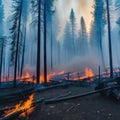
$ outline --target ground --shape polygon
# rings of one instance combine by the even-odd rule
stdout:
[[[96,95],[93,95],[77,99],[66,101],[58,103],[47,105],[38,106],[34,111],[30,117],[30,120],[120,120],[120,102],[110,98],[104,97],[99,94],[94,94]],[[74,91],[73,93],[83,92],[88,91],[89,87],[88,89],[86,88],[70,87],[68,88],[60,88],[56,90],[56,89],[51,90],[41,93],[41,97],[43,93],[45,95],[42,96],[48,95],[48,97],[53,96],[55,96],[55,94],[59,95],[64,94],[69,91]]]
[[[101,96],[99,93],[97,94],[96,94],[84,97],[78,99],[74,99],[57,103],[45,105],[46,104],[41,104],[34,109],[32,113],[29,117],[26,117],[26,120],[120,120],[120,102],[115,100],[115,99],[110,98]],[[43,98],[43,97],[47,99],[50,98],[63,95],[70,92],[71,95],[81,93],[92,90],[93,89],[88,87],[88,88],[77,86],[68,86],[70,87],[65,87],[50,89],[49,90],[35,93],[35,100],[37,100]],[[10,103],[6,103],[6,107],[8,105],[10,105]],[[1,106],[3,106],[2,104]]]

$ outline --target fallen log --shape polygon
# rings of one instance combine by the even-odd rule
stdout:
[[[56,97],[49,99],[48,98],[48,102],[50,100],[54,100],[64,97],[68,96],[73,92],[69,92],[63,95],[60,95]],[[46,99],[46,101],[47,101],[47,100]]]
[[[120,87],[120,85],[117,85],[113,87],[107,87],[99,90],[95,90],[90,92],[82,93],[84,94],[79,94],[71,96],[59,98],[60,99],[49,100],[45,100],[44,103],[46,104],[50,104],[60,102],[69,100],[74,99],[75,99],[86,96],[98,93],[108,90]]]
[[[7,115],[6,115],[0,119],[1,120],[9,120],[14,119],[18,117],[23,113],[31,109],[36,107],[38,105],[43,103],[44,99],[45,98],[43,98],[39,100],[34,102],[29,108],[23,110],[19,110],[15,112],[10,114],[10,113]]]
[[[71,85],[74,85],[71,83],[61,83],[63,84],[54,85],[47,87],[42,88],[34,90],[34,92],[38,92],[47,90],[56,88],[63,87]]]

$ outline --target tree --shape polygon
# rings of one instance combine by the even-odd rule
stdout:
[[[11,46],[12,44],[11,53],[11,62],[14,63],[14,86],[16,86],[17,69],[18,62],[18,58],[20,54],[21,41],[20,41],[22,37],[21,28],[21,23],[22,11],[22,7],[23,3],[22,2],[24,1],[20,0],[12,0],[13,3],[12,6],[13,13],[11,21],[13,22],[13,24],[11,28],[10,27],[11,39],[12,39]]]
[[[86,28],[85,22],[83,17],[81,17],[80,24],[81,28],[80,26],[79,40],[78,39],[79,43],[80,44],[78,44],[80,48],[78,48],[79,50],[79,54],[84,55],[82,56],[86,55],[86,54],[88,51],[88,40]]]
[[[25,50],[25,45],[26,33],[26,28],[25,26],[24,38],[23,43],[22,54],[21,67],[20,73],[20,77],[22,77],[24,64],[24,60]]]
[[[72,48],[71,49],[72,55],[75,55],[76,50],[75,49],[75,38],[76,34],[75,36],[76,31],[75,33],[76,27],[76,23],[74,22],[76,22],[74,10],[72,8],[71,10],[70,15],[70,19],[71,33],[71,37],[72,41],[71,39]]]
[[[28,26],[26,26],[28,18],[28,15],[29,11],[28,13],[29,0],[24,0],[23,3],[22,8],[23,8],[22,12],[23,10],[22,14],[23,22],[22,23],[22,27],[23,25],[22,31],[25,31],[21,34],[23,34],[23,39],[21,43],[22,48],[21,49],[21,64],[20,68],[21,66],[20,71],[20,77],[22,77],[24,65],[25,49],[26,37],[26,27]]]
[[[64,49],[65,63],[66,63],[70,61],[71,49],[72,49],[72,45],[71,41],[72,43],[71,39],[72,40],[70,32],[70,25],[68,21],[66,23],[64,34],[63,48]]]
[[[91,47],[95,53],[101,56],[102,62],[105,68],[104,62],[103,51],[102,43],[103,41],[102,36],[104,36],[104,33],[106,21],[105,13],[104,2],[103,0],[93,0],[95,1],[94,6],[94,10],[93,14],[94,20],[92,24],[90,35],[90,39]]]
[[[1,37],[0,40],[0,84],[1,82],[2,78],[2,74],[3,60],[4,54],[4,50],[6,43],[6,37]]]
[[[3,24],[4,12],[2,1],[3,0],[0,0],[0,37],[4,36],[3,35]]]
[[[46,40],[47,42],[47,33],[46,35],[47,29],[47,24],[51,18],[50,15],[51,17],[51,5],[53,4],[53,0],[45,1],[47,0],[31,0],[32,6],[32,14],[36,17],[34,17],[35,19],[33,19],[33,23],[38,23],[38,33],[37,48],[37,68],[36,66],[37,70],[36,69],[37,76],[36,74],[37,78],[37,83],[39,83],[40,79],[40,59],[41,61],[40,57],[41,51],[40,43],[41,35],[40,37],[41,33],[41,25],[42,23],[41,22],[43,17],[44,34],[44,78],[46,83],[47,79],[47,49],[46,51],[47,47],[46,44],[47,46]],[[41,10],[41,6],[43,9],[44,10]],[[35,14],[38,13],[38,15]],[[36,19],[37,17],[39,19]]]
[[[34,17],[33,22],[34,23],[36,24],[36,22],[38,27],[37,32],[37,61],[36,68],[36,72],[37,80],[36,78],[38,85],[40,81],[40,68],[41,68],[40,64],[41,58],[40,60],[41,48],[41,44],[40,46],[41,42],[41,4],[42,4],[41,0],[31,0],[32,12],[33,17],[34,15],[33,19]],[[37,12],[37,16],[36,14]]]

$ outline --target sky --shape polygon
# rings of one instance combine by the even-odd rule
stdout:
[[[57,38],[59,39],[57,40],[61,40],[64,33],[65,24],[69,19],[71,9],[73,8],[75,13],[77,27],[77,31],[80,27],[80,17],[83,16],[85,20],[87,31],[88,33],[90,30],[91,23],[93,19],[93,17],[92,12],[94,11],[93,7],[94,3],[94,0],[54,0],[56,1],[55,6],[56,4],[56,8],[58,12],[58,15],[60,24],[59,27],[60,25],[60,30]],[[2,0],[4,5],[6,6],[4,7],[8,9],[5,9],[4,14],[5,12],[4,19],[7,20],[7,17],[11,15],[12,11],[11,10],[12,3],[11,1],[13,0]],[[111,13],[115,13],[113,14],[112,15],[111,20],[112,26],[112,28],[113,30],[116,25],[116,15],[117,17],[115,10],[116,9],[112,7]],[[30,16],[29,18],[28,23],[30,22]]]
[[[85,18],[86,28],[87,26],[87,31],[91,30],[90,29],[90,26],[91,22],[93,19],[93,17],[91,13],[93,12],[93,8],[94,0],[57,0],[56,4],[59,18],[60,20],[60,24],[61,28],[60,32],[58,36],[58,40],[59,39],[62,37],[64,30],[65,26],[65,22],[67,19],[67,21],[69,20],[69,16],[70,14],[71,8],[73,8],[75,13],[76,18],[76,22],[79,29],[80,19],[81,15],[82,16]]]
[[[11,0],[2,0],[3,3],[5,7],[6,8],[8,9],[5,9],[4,13],[5,15],[4,14],[5,19],[4,17],[5,21],[9,15],[10,17],[11,13],[11,6],[12,4]]]
[[[58,36],[58,38],[59,40],[62,36],[64,31],[65,25],[65,21],[68,20],[69,20],[69,16],[70,14],[71,8],[73,8],[75,13],[76,18],[76,22],[78,26],[80,22],[80,18],[82,15],[85,19],[87,30],[88,31],[89,31],[91,22],[93,18],[91,13],[93,10],[92,6],[93,4],[93,0],[57,0],[56,5],[56,6],[58,13],[60,21],[60,28],[61,26],[60,32]],[[8,8],[5,11],[5,19],[7,19],[7,18],[11,13],[11,4],[12,6],[11,0],[3,0],[3,2],[5,6],[5,8]]]

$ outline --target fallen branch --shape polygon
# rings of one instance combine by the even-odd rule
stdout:
[[[111,89],[117,88],[120,87],[120,85],[117,85],[113,87],[107,87],[99,90],[95,90],[90,92],[88,92],[81,94],[74,95],[72,96],[64,97],[57,99],[51,100],[47,100],[43,101],[46,103],[44,104],[50,104],[58,102],[60,102],[68,100],[75,99],[86,96],[94,94],[99,93],[103,91],[105,91]]]
[[[48,101],[50,100],[54,100],[64,97],[68,96],[72,93],[70,92],[67,93],[63,95],[58,96],[50,99],[48,99]],[[47,100],[46,100],[46,101],[47,101]]]

